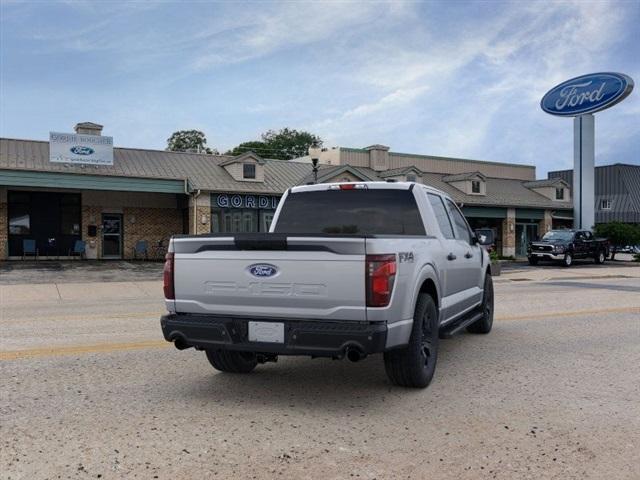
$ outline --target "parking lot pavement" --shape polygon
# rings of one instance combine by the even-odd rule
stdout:
[[[496,322],[489,336],[463,334],[442,342],[436,379],[427,390],[406,390],[389,385],[379,355],[358,363],[304,358],[283,358],[244,377],[217,373],[208,364],[200,351],[177,351],[161,339],[158,317],[163,308],[158,281],[149,281],[147,293],[131,288],[127,300],[118,292],[26,302],[3,295],[0,322],[3,332],[0,354],[0,415],[0,477],[9,479],[70,478],[435,478],[475,479],[480,478],[637,479],[640,475],[640,351],[640,267],[599,269],[588,266],[565,270],[529,269],[496,278]]]

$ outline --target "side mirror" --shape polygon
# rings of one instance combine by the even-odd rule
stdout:
[[[491,245],[495,242],[494,234],[492,230],[481,229],[483,230],[476,230],[475,235],[477,243],[484,246]]]

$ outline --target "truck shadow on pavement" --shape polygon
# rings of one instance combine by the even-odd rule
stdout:
[[[278,362],[259,365],[250,375],[219,373],[209,366],[204,355],[199,359],[210,372],[198,370],[196,375],[186,376],[181,379],[181,389],[186,397],[205,402],[228,402],[240,400],[247,406],[276,408],[285,412],[293,406],[314,411],[321,409],[342,411],[360,408],[389,407],[384,403],[390,400],[408,402],[418,397],[423,401],[430,401],[451,381],[462,374],[463,362],[470,362],[474,355],[481,351],[488,352],[483,337],[464,333],[449,340],[441,341],[436,375],[431,385],[426,389],[412,389],[395,386],[387,379],[382,354],[373,355],[355,364],[346,360],[334,360],[321,358],[311,359],[307,357],[281,357]]]

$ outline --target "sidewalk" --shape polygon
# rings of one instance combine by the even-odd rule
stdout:
[[[502,269],[502,274],[494,279],[495,282],[522,281],[572,280],[587,279],[640,278],[640,263],[628,261],[619,261],[608,261],[602,265],[598,265],[585,261],[579,261],[569,268],[553,264],[547,264],[535,266],[531,266],[526,263],[522,262],[503,264]]]
[[[76,283],[80,284],[100,282],[118,282],[162,280],[163,263],[154,261],[85,261],[49,261],[8,261],[0,262],[0,285],[31,284],[51,284]]]
[[[143,298],[152,298],[160,300],[163,298],[162,283],[159,279],[154,281],[102,282],[67,283],[11,284],[0,284],[0,309],[20,305],[76,302],[80,303],[106,301],[131,300]]]

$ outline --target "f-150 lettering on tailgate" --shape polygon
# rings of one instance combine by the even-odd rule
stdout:
[[[323,284],[289,283],[255,282],[244,284],[238,282],[226,281],[208,281],[203,283],[205,292],[213,295],[240,296],[251,295],[260,296],[283,297],[295,296],[296,297],[327,297],[327,286]]]

